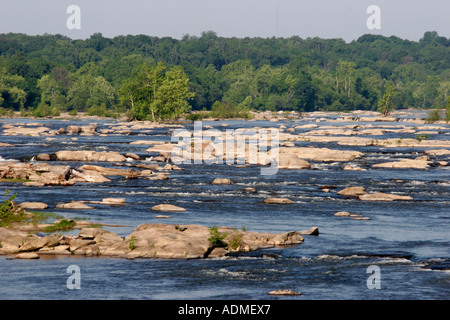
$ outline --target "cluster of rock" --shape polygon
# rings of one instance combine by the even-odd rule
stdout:
[[[46,136],[69,135],[77,135],[86,136],[99,135],[101,136],[109,134],[129,134],[133,132],[133,130],[139,130],[144,133],[148,130],[165,127],[177,127],[180,125],[169,125],[148,121],[142,121],[138,122],[121,122],[117,124],[111,125],[107,128],[102,129],[98,129],[98,124],[94,123],[91,123],[85,126],[77,125],[71,125],[54,130],[50,129],[52,125],[44,126],[40,123],[18,123],[4,124],[2,127],[3,131],[3,135],[14,136]]]
[[[110,231],[97,227],[85,227],[81,229],[77,236],[54,234],[45,235],[41,237],[35,234],[31,234],[25,231],[6,228],[0,228],[0,254],[7,255],[13,255],[17,258],[38,258],[43,255],[72,255],[97,256],[127,258],[131,259],[142,258],[189,259],[222,257],[231,252],[247,252],[270,247],[302,244],[304,240],[300,232],[292,231],[278,234],[237,230],[233,228],[220,227],[216,230],[225,236],[223,242],[227,245],[218,247],[209,240],[211,236],[210,228],[199,225],[142,224],[126,237],[122,237]],[[312,230],[317,234],[319,230]]]
[[[152,180],[166,180],[172,170],[182,170],[178,166],[167,164],[163,167],[153,164],[142,164],[136,165],[136,169],[131,168],[127,169],[106,167],[95,165],[84,165],[74,168],[68,165],[51,165],[45,162],[27,163],[23,163],[10,161],[0,162],[0,179],[24,180],[23,185],[34,186],[57,185],[69,186],[78,183],[106,183],[111,181],[107,176],[122,176],[128,179],[132,179],[140,177]],[[125,157],[116,152],[75,151],[63,151],[55,153],[60,161],[105,161],[117,163],[119,160],[124,161]]]
[[[360,200],[367,201],[410,201],[414,199],[410,196],[406,196],[394,194],[390,194],[379,192],[367,193],[365,187],[349,187],[339,191],[337,194],[339,195],[351,197],[355,197]]]

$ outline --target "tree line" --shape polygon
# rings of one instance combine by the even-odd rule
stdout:
[[[161,38],[144,35],[132,35],[107,38],[97,33],[84,40],[74,40],[64,36],[47,34],[33,36],[14,33],[0,34],[0,110],[32,112],[36,115],[63,112],[89,112],[95,114],[127,113],[133,119],[173,119],[190,110],[210,110],[218,104],[239,110],[293,110],[303,112],[319,110],[341,111],[382,109],[383,114],[390,108],[443,108],[448,102],[450,91],[450,40],[433,32],[426,32],[419,41],[404,40],[394,36],[364,35],[348,44],[343,39],[302,38],[295,36],[288,38],[223,38],[211,31],[196,36],[186,35],[180,40],[167,37]]]

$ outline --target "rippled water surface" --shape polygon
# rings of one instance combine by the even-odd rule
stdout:
[[[112,177],[109,184],[78,184],[72,187],[27,187],[20,184],[2,183],[1,188],[18,192],[18,201],[43,201],[50,205],[48,211],[70,218],[78,218],[123,226],[106,228],[124,237],[141,223],[200,224],[208,226],[220,225],[274,233],[319,227],[320,236],[306,236],[303,245],[269,249],[217,259],[195,260],[172,260],[57,257],[34,260],[14,260],[0,255],[0,299],[309,299],[450,299],[449,247],[450,239],[450,167],[432,167],[427,170],[401,169],[374,169],[369,167],[375,163],[420,156],[421,149],[366,147],[340,146],[335,143],[321,143],[313,146],[365,152],[365,156],[352,162],[368,171],[342,171],[342,163],[312,163],[312,170],[280,170],[275,176],[261,176],[259,166],[240,168],[233,165],[206,165],[182,164],[183,171],[173,171],[168,180],[158,181]],[[30,159],[40,153],[53,153],[63,149],[132,152],[148,158],[147,146],[128,144],[136,140],[170,140],[169,128],[158,128],[145,133],[137,131],[130,135],[112,134],[105,136],[78,136],[75,142],[68,136],[42,137],[0,136],[0,142],[14,143],[17,147],[0,147],[0,159]],[[369,191],[410,195],[415,200],[403,202],[366,202],[337,195],[337,191],[350,186],[363,186]],[[116,207],[95,206],[93,210],[72,211],[54,209],[57,204],[73,200],[99,200],[110,197],[124,197],[128,205]],[[171,219],[161,221],[149,208],[160,203],[171,203],[187,208],[186,212],[170,213]],[[227,121],[229,129],[254,126],[267,127],[283,124],[287,127],[309,123],[305,121],[259,122]],[[66,285],[68,265],[79,265],[81,272],[81,290],[69,290]],[[371,289],[367,287],[368,268],[373,265],[380,267],[381,289]],[[32,120],[58,129],[73,124],[88,124],[82,121]],[[296,203],[289,205],[263,205],[262,200],[272,196],[289,198]],[[353,220],[333,216],[338,210],[359,213],[371,220]],[[266,295],[270,290],[289,289],[300,292],[301,296],[281,297]],[[232,185],[210,185],[214,178],[231,178]],[[450,128],[429,138],[449,140]],[[410,138],[416,135],[395,133],[381,137]],[[115,121],[98,121],[99,129],[106,128]],[[254,187],[258,193],[246,194],[241,191],[246,187]],[[1,121],[7,123],[27,122],[31,120],[14,119]],[[320,186],[335,186],[327,193],[320,191]],[[219,122],[203,123],[220,128]],[[309,143],[295,142],[300,147]],[[337,126],[349,123],[331,123]]]

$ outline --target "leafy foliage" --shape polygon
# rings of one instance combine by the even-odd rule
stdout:
[[[445,107],[450,91],[450,40],[433,32],[426,32],[420,41],[415,42],[398,38],[367,34],[347,44],[343,39],[300,38],[296,36],[288,38],[247,38],[243,39],[218,37],[214,32],[209,31],[197,36],[187,35],[180,40],[139,35],[130,35],[105,38],[99,32],[84,40],[75,40],[59,35],[0,34],[0,106],[3,114],[9,114],[3,110],[27,109],[31,112],[39,106],[48,105],[51,110],[77,112],[104,105],[111,111],[122,112],[127,109],[133,119],[172,119],[189,110],[210,110],[216,101],[243,109],[312,111],[319,110],[341,111],[358,109],[377,110],[380,101],[383,111],[395,108],[420,108],[433,109]],[[386,83],[391,83],[396,94],[392,97]]]
[[[227,243],[223,241],[227,236],[227,233],[221,233],[216,226],[214,226],[210,228],[209,231],[211,235],[208,239],[213,246],[218,247],[227,247],[228,245]]]
[[[25,221],[26,217],[24,211],[20,207],[15,204],[14,200],[18,194],[16,192],[2,203],[0,203],[0,227],[8,227],[12,223]],[[6,189],[5,196],[9,196],[11,191]]]

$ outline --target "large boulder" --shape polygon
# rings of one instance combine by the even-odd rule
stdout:
[[[232,228],[222,227],[217,228],[217,232],[224,236],[223,242],[225,246],[224,248],[216,248],[209,239],[212,238],[211,229],[204,226],[196,225],[186,225],[144,224],[137,227],[132,233],[125,237],[125,242],[132,243],[133,250],[129,253],[129,256],[146,258],[175,258],[180,259],[203,258],[221,256],[229,252],[256,250],[262,248],[300,244],[305,240],[296,232],[292,231],[279,234],[238,231]]]
[[[31,235],[26,232],[0,228],[0,240],[2,244],[0,254],[32,253],[31,257],[37,258],[41,255],[77,255],[94,256],[98,255],[112,257],[135,258],[157,258],[184,259],[218,257],[223,256],[230,252],[244,252],[277,246],[283,246],[301,244],[304,240],[299,232],[291,231],[278,234],[247,231],[239,231],[234,228],[222,227],[216,228],[214,233],[211,228],[199,225],[141,224],[135,230],[124,238],[114,233],[97,227],[93,228],[82,227],[78,236],[66,235],[62,236],[55,234],[44,236]],[[222,246],[211,239],[218,234],[222,240]]]

